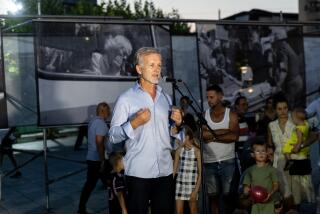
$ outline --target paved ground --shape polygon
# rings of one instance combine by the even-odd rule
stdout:
[[[0,213],[20,214],[29,214],[46,213],[46,198],[44,180],[44,160],[42,155],[25,166],[21,169],[22,177],[18,179],[9,178],[8,176],[3,179],[2,188],[2,200],[0,203]],[[80,163],[67,161],[54,158],[48,158],[48,164],[49,180],[54,179],[72,172],[81,170],[81,172],[61,180],[54,182],[49,185],[49,202],[50,208],[49,213],[69,214],[76,213],[81,190],[86,176],[85,163]],[[75,137],[70,137],[60,138],[56,141],[48,140],[49,155],[57,156],[73,160],[81,161],[85,160],[86,150],[78,151],[73,151],[73,144],[75,141]],[[103,189],[102,184],[98,183],[88,203],[88,208],[94,213],[107,213],[106,193]],[[41,151],[42,147],[42,141],[33,141],[35,142],[16,144],[14,148],[37,152]],[[30,159],[32,155],[24,153],[17,153],[16,155],[19,165]],[[2,169],[4,173],[12,169],[12,165],[7,158]]]
[[[56,156],[72,160],[83,162],[83,163],[74,162],[53,158],[48,158],[48,165],[49,179],[51,180],[75,171],[81,171],[81,172],[61,180],[52,183],[49,187],[49,202],[50,208],[47,212],[46,205],[46,200],[44,180],[44,165],[43,156],[40,156],[26,165],[21,169],[22,177],[18,179],[13,179],[8,176],[3,178],[2,187],[2,199],[0,202],[0,214],[30,214],[47,213],[70,214],[76,213],[80,192],[86,176],[85,166],[84,159],[85,161],[86,150],[78,151],[73,151],[73,145],[75,140],[75,136],[60,138],[56,141],[48,140],[49,155]],[[106,193],[103,189],[102,184],[99,182],[89,201],[88,207],[92,213],[107,213],[107,206]],[[42,140],[16,144],[13,148],[34,152],[41,152],[42,148]],[[318,144],[312,146],[313,176],[315,183],[319,183],[320,180],[319,169],[317,162],[319,151]],[[29,159],[33,156],[22,151],[15,154],[20,165]],[[311,214],[315,213],[315,204],[303,204],[302,209],[300,213],[305,214]],[[4,174],[13,168],[8,159],[5,159],[3,169]]]

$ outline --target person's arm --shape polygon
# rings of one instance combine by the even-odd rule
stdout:
[[[204,126],[203,124],[202,128],[203,132],[202,130],[202,137],[205,143],[207,143],[214,142],[216,139],[214,135],[212,133],[205,124]]]
[[[193,201],[197,199],[197,195],[199,191],[201,182],[202,171],[201,154],[199,149],[196,149],[195,152],[196,157],[197,161],[197,179],[195,187],[190,196],[190,200]]]
[[[307,141],[303,143],[303,147],[308,146],[309,146],[314,143],[318,141],[320,141],[320,132],[315,132],[314,131],[310,132],[310,133],[307,140],[305,140]]]
[[[270,176],[272,180],[272,188],[270,192],[269,191],[268,196],[263,202],[267,202],[273,194],[279,190],[279,184],[278,177],[276,169],[272,167],[272,170]]]
[[[172,112],[170,118],[170,119],[174,121],[174,123],[170,128],[170,134],[171,136],[176,138],[180,140],[182,140],[180,134],[182,130],[181,127],[183,121],[183,117],[182,110],[178,108],[172,108]]]
[[[297,136],[297,142],[294,146],[292,150],[292,153],[298,153],[302,147],[301,147],[303,144],[303,135],[301,131],[297,128],[296,130]]]
[[[170,118],[174,121],[176,126],[179,127],[181,126],[183,119],[182,113],[181,109],[175,108],[173,108],[172,111]]]
[[[129,111],[130,107],[126,100],[128,99],[125,97],[120,97],[114,108],[113,114],[111,122],[111,127],[109,133],[109,139],[110,143],[120,143],[128,139],[134,139],[135,135],[133,130],[149,121],[151,116],[150,111],[150,110],[146,108],[139,111],[134,115],[130,118],[129,117]]]
[[[310,118],[316,114],[317,110],[317,100],[316,100],[312,102],[307,106],[307,108],[305,110],[307,114],[307,118]]]
[[[271,146],[272,146],[273,143],[272,138],[272,134],[270,128],[271,127],[268,127],[268,131],[267,144]]]
[[[279,79],[276,84],[277,84],[277,91],[281,91],[281,88],[284,83],[287,76],[287,72],[285,70],[281,69],[280,68]]]
[[[273,182],[272,185],[272,189],[268,194],[267,198],[263,201],[263,203],[266,202],[268,202],[270,198],[274,193],[278,191],[279,187],[279,183],[277,182]]]
[[[250,186],[247,184],[243,184],[243,191],[244,195],[249,195],[250,190]]]
[[[252,181],[251,178],[251,168],[249,168],[244,172],[243,177],[244,175],[242,182],[243,190],[243,194],[247,196],[249,195]]]
[[[181,147],[180,147],[176,150],[175,155],[173,170],[173,176],[174,178],[176,174],[179,166],[180,155],[181,151]]]
[[[222,143],[231,143],[237,141],[239,137],[239,129],[238,118],[235,112],[230,112],[230,116],[229,127],[228,131],[223,129],[217,130],[216,131],[217,136],[215,137],[217,138],[216,141]]]
[[[105,160],[104,151],[105,153],[105,148],[104,144],[105,140],[105,136],[96,135],[96,145],[100,160],[100,161],[104,161]]]
[[[282,53],[281,56],[281,62],[278,64],[280,65],[279,78],[277,82],[276,81],[278,91],[280,91],[282,86],[283,85],[288,74],[288,56],[286,54]]]
[[[271,189],[270,196],[271,196],[276,192],[279,190],[279,182],[273,182],[272,187],[272,191]]]
[[[229,129],[221,129],[213,130],[213,134],[208,128],[209,127],[203,126],[203,139],[205,140],[205,144],[206,143],[212,142],[220,140],[225,136],[230,134],[233,132]],[[231,142],[233,142],[232,140]]]
[[[230,112],[230,118],[229,125],[229,129],[222,129],[214,130],[215,136],[214,136],[208,128],[209,127],[203,126],[203,138],[206,144],[207,143],[215,141],[221,143],[232,143],[238,140],[239,134],[239,128],[237,115],[233,112]]]
[[[124,193],[121,191],[117,193],[117,197],[122,211],[122,214],[128,214],[126,206],[124,197]]]
[[[130,121],[131,127],[134,129],[138,128],[139,126],[143,125],[149,121],[151,117],[151,113],[149,109],[147,108],[146,108],[139,110],[135,115],[135,117],[131,120]]]

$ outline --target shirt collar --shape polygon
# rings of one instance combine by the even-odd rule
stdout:
[[[134,88],[133,86],[134,91],[136,91],[140,89],[140,90],[144,91],[142,88],[140,82],[139,84],[139,80],[138,79],[135,83]],[[162,89],[163,90],[161,86],[157,85],[156,87],[157,93],[158,94],[162,93]]]

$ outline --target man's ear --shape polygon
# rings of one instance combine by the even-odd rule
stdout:
[[[135,67],[138,74],[141,75],[141,69],[140,65],[136,65]]]

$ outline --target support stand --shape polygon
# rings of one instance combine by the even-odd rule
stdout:
[[[46,130],[44,127],[43,132],[43,146],[44,162],[44,169],[45,185],[45,191],[46,205],[46,209],[48,210],[50,209],[49,202],[49,181],[48,170],[47,153],[47,141]]]
[[[46,211],[50,211],[50,192],[49,185],[66,178],[77,174],[82,172],[87,169],[86,168],[86,167],[79,169],[81,170],[76,170],[72,172],[70,172],[57,178],[49,179],[48,168],[48,157],[53,158],[54,158],[66,161],[74,162],[78,163],[85,164],[85,161],[83,161],[71,160],[63,157],[48,155],[47,141],[47,137],[46,130],[44,127],[43,132],[43,152],[40,153],[43,153],[44,161],[44,168],[45,188]]]
[[[42,151],[38,152],[30,151],[19,149],[12,149],[12,151],[15,151],[32,155],[32,157],[23,163],[17,166],[17,168],[16,168],[4,173],[2,169],[2,164],[0,167],[0,200],[3,200],[2,188],[3,186],[2,184],[5,177],[9,176],[14,173],[18,169],[20,169],[39,157],[43,156],[44,160],[43,164],[44,166],[44,180],[45,200],[45,206],[46,212],[50,212],[51,208],[50,207],[50,192],[49,185],[53,183],[64,179],[82,172],[86,170],[88,168],[86,167],[69,172],[64,175],[50,179],[49,177],[48,170],[48,158],[52,158],[81,164],[86,164],[86,161],[82,161],[69,159],[64,157],[53,155],[51,155],[47,152],[49,152],[47,142],[47,129],[43,128],[43,146]],[[52,141],[56,143],[58,142],[56,141]],[[61,145],[60,141],[58,145]]]

